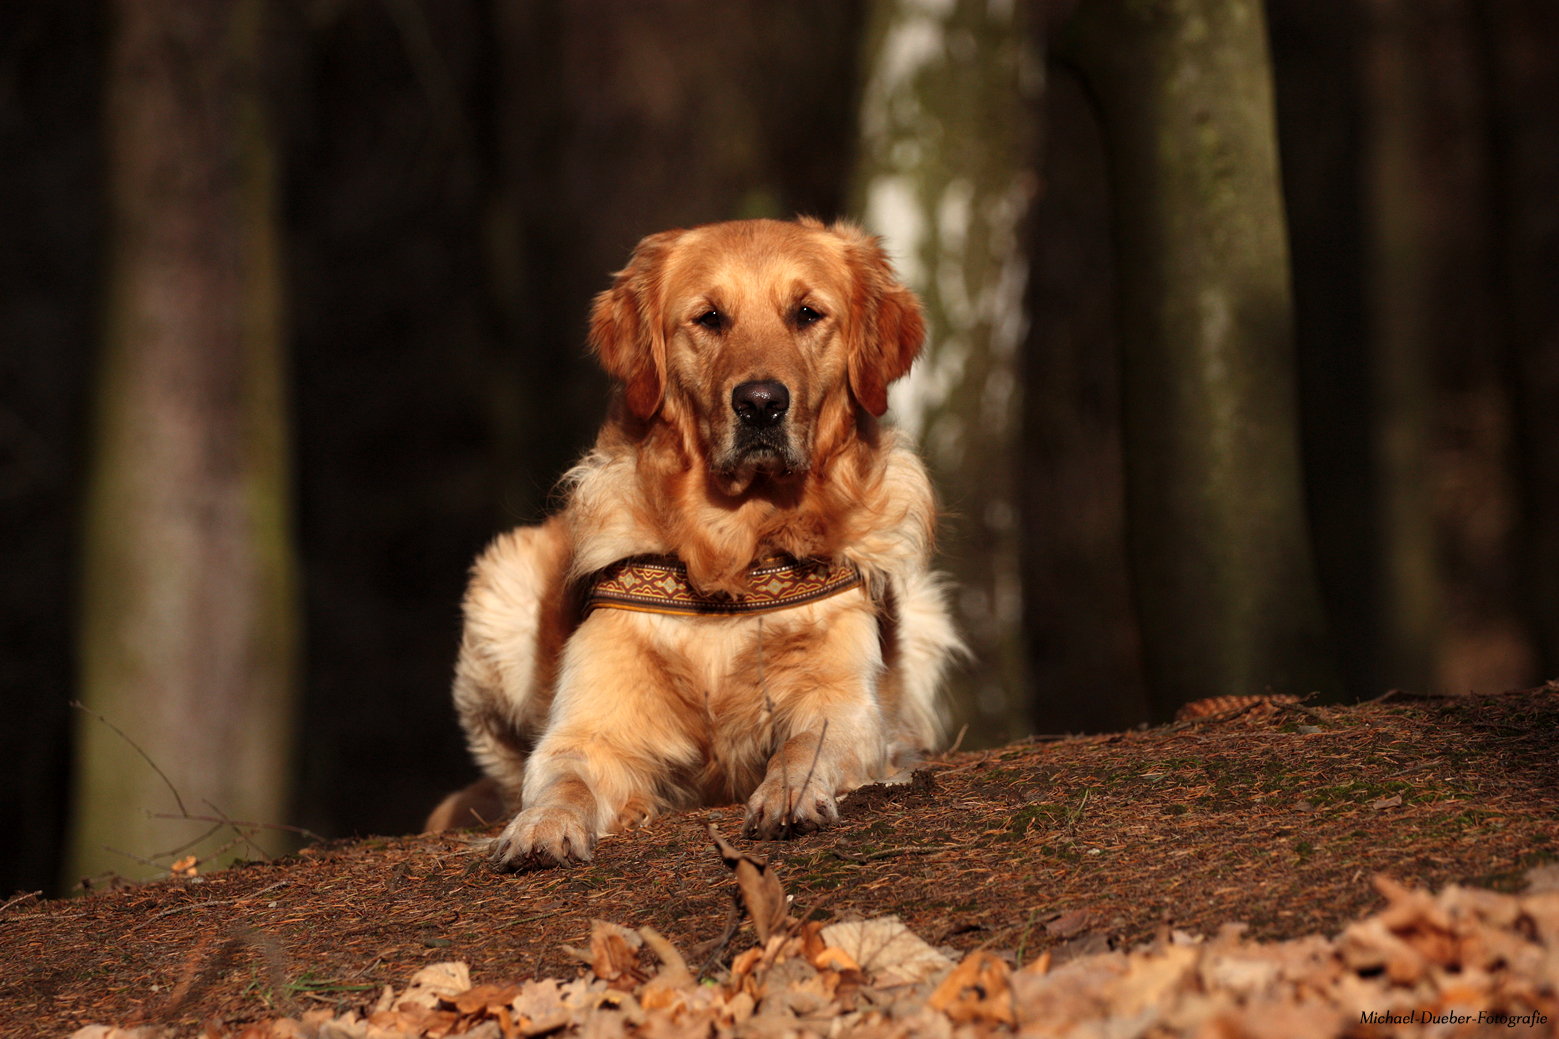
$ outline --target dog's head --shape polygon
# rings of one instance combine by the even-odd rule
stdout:
[[[899,283],[880,244],[851,224],[827,226],[806,218],[794,223],[769,220],[737,221],[661,233],[644,238],[611,288],[596,297],[589,339],[607,373],[623,383],[626,407],[641,420],[666,422],[681,430],[728,494],[740,494],[760,475],[780,481],[807,471],[854,430],[858,408],[876,417],[886,412],[888,384],[908,371],[924,339],[924,324],[915,295]]]

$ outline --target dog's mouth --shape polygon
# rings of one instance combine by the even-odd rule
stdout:
[[[760,474],[776,477],[790,476],[806,471],[809,463],[803,453],[797,449],[785,425],[760,429],[738,425],[732,432],[730,448],[723,455],[717,467],[724,475],[733,477],[754,476]]]

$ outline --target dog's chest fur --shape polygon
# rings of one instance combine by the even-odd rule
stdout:
[[[827,646],[850,645],[851,679],[874,682],[882,666],[877,611],[863,590],[858,587],[827,599],[757,616],[675,616],[618,610],[597,610],[586,621],[575,644],[583,652],[597,639],[636,643],[676,708],[642,723],[652,731],[671,765],[660,794],[668,807],[745,800],[762,779],[771,757],[791,733],[815,721],[804,714],[828,705],[827,689],[841,679]]]

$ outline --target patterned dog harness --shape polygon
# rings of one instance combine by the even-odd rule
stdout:
[[[675,615],[746,615],[766,613],[815,602],[860,586],[863,580],[857,570],[849,564],[777,556],[757,562],[747,570],[751,591],[737,596],[724,593],[705,594],[695,589],[688,579],[685,565],[674,556],[638,556],[621,560],[597,572],[591,579],[583,610],[586,615],[596,607]]]

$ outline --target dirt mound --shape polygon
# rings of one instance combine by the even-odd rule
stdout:
[[[659,977],[651,944],[633,950],[636,973],[617,986],[564,947],[593,948],[593,920],[616,921],[622,934],[663,936],[696,980],[685,999],[693,1030],[777,1027],[755,994],[750,1020],[722,1017],[751,977],[755,988],[817,985],[843,1027],[892,1036],[1011,1028],[990,1006],[960,1019],[947,1007],[997,1005],[1004,984],[1014,1022],[1099,1022],[1117,1006],[1140,1006],[1144,1024],[1119,1034],[1304,1034],[1272,1017],[1196,1016],[1225,995],[1249,1010],[1270,985],[1292,984],[1281,998],[1315,1002],[1313,1034],[1391,1034],[1416,1025],[1357,1016],[1414,1009],[1545,1015],[1549,1023],[1500,1023],[1501,1034],[1551,1034],[1558,971],[1549,904],[1534,893],[1512,898],[1532,869],[1559,857],[1559,692],[1553,686],[1496,697],[1319,708],[1271,703],[1146,731],[1013,745],[934,761],[920,786],[869,791],[835,829],[781,844],[742,844],[740,851],[769,858],[794,920],[821,926],[890,915],[948,960],[909,1002],[838,1004],[839,986],[868,994],[884,987],[872,971],[818,958],[817,936],[796,922],[756,946],[750,922],[729,933],[737,883],[711,847],[706,824],[737,832],[740,808],[685,813],[604,841],[587,868],[496,874],[457,835],[379,839],[314,847],[294,859],[126,888],[59,903],[11,902],[0,917],[14,957],[0,984],[0,1035],[66,1035],[88,1023],[166,1027],[173,1035],[234,1034],[285,1017],[333,1027],[397,1010],[408,979],[433,963],[461,962],[488,989],[520,991],[494,1004],[492,992],[424,1007],[449,1025],[528,1035],[540,1020],[514,1008],[526,985],[580,986],[584,1001],[610,989],[645,1012],[642,1022],[611,1009],[628,1033],[656,1034],[642,992]],[[1316,979],[1333,970],[1374,988],[1345,998]],[[1385,908],[1373,875],[1399,879]],[[1321,975],[1298,976],[1294,949],[1302,952]],[[1486,1025],[1441,1021],[1426,1027],[1453,1033]],[[1381,962],[1357,960],[1366,932]],[[943,1008],[929,1000],[962,971]],[[797,977],[778,982],[767,973],[788,962]]]

